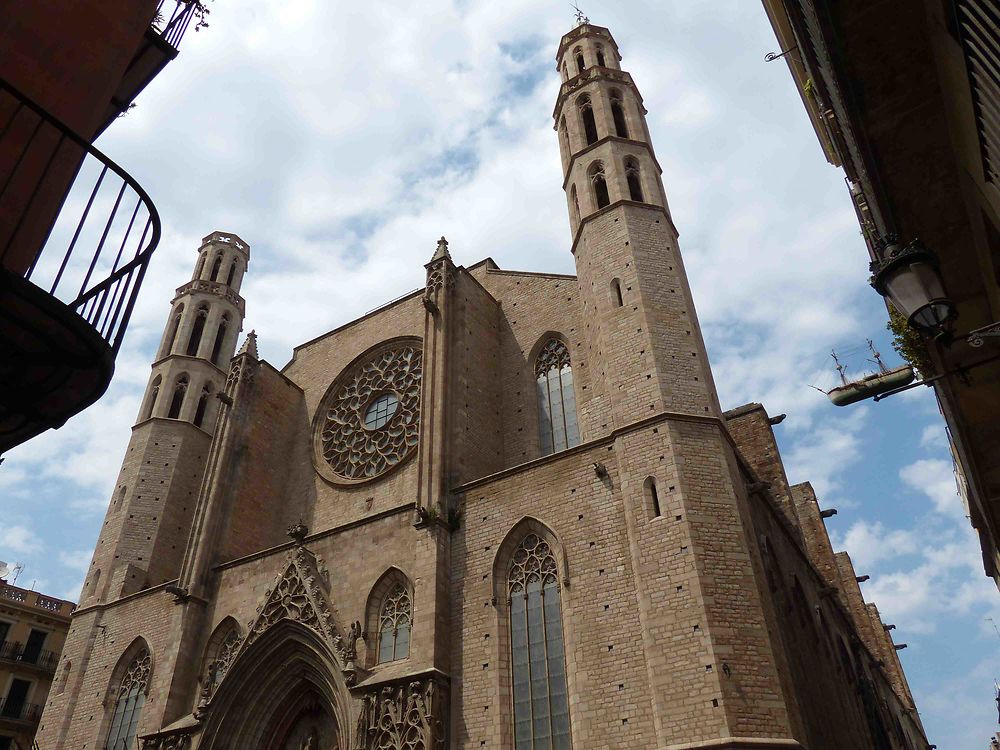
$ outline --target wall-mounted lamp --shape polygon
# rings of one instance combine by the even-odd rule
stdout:
[[[957,315],[954,306],[946,296],[936,255],[917,238],[905,246],[901,245],[896,236],[891,234],[886,237],[880,252],[881,257],[870,264],[872,275],[870,282],[877,292],[891,301],[896,309],[906,317],[909,326],[921,332],[938,335],[944,332],[946,324]]]

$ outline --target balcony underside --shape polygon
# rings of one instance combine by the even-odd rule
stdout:
[[[112,348],[91,325],[69,306],[24,279],[0,269],[0,339],[5,350],[0,358],[0,453],[48,429],[60,427],[67,419],[96,401],[107,389],[114,371],[114,356]]]

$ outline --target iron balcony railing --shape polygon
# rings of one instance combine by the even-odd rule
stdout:
[[[30,649],[20,642],[5,642],[0,645],[0,661],[29,665],[51,672],[55,671],[60,655],[48,650]]]
[[[5,81],[0,82],[0,267],[14,271],[69,306],[90,324],[117,355],[147,267],[161,236],[160,218],[154,205],[139,183],[106,155]]]
[[[23,701],[16,701],[3,698],[0,698],[0,720],[4,719],[34,723],[38,722],[42,714],[43,706],[39,704],[30,703]]]
[[[152,23],[154,32],[175,49],[179,48],[180,43],[192,20],[197,18],[196,29],[207,24],[203,19],[208,12],[202,0],[160,0]]]

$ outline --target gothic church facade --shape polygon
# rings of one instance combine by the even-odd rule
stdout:
[[[848,556],[832,551],[813,490],[787,482],[768,415],[759,404],[721,411],[639,93],[608,30],[585,22],[563,37],[556,56],[562,84],[554,111],[577,275],[503,271],[492,259],[456,268],[443,237],[427,266],[425,287],[298,347],[281,371],[258,358],[253,332],[234,356],[245,306],[239,289],[250,260],[250,246],[233,233],[213,232],[199,248],[194,277],[178,290],[37,737],[42,749],[383,750],[620,748],[927,748],[927,743],[891,639],[872,604],[865,603]]]

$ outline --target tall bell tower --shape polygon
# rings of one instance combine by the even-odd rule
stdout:
[[[555,127],[558,132],[576,265],[591,340],[590,362],[596,388],[602,388],[618,427],[666,410],[719,417],[720,408],[678,246],[678,234],[672,220],[646,121],[642,97],[628,72],[621,70],[619,49],[609,30],[586,22],[563,36],[555,59],[563,80],[554,111]]]
[[[212,437],[229,362],[234,354],[246,307],[239,290],[250,259],[250,247],[236,235],[217,231],[203,238],[192,279],[177,289],[152,371],[81,596],[81,606],[113,601],[143,588],[177,578]]]

